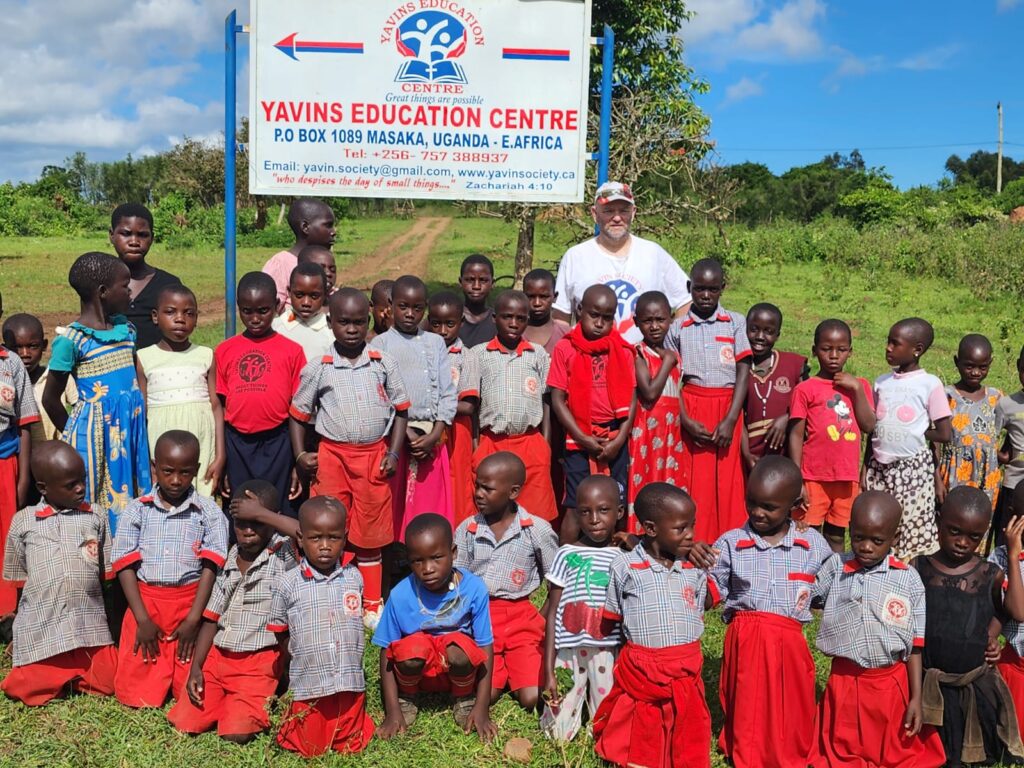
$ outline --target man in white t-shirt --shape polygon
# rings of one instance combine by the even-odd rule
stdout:
[[[607,182],[598,189],[591,211],[598,229],[597,236],[570,248],[564,255],[559,265],[556,283],[557,298],[553,306],[553,316],[569,321],[586,289],[595,284],[603,284],[611,288],[618,298],[617,329],[631,343],[640,343],[641,335],[633,321],[633,311],[637,298],[644,292],[656,290],[665,293],[677,317],[684,315],[689,307],[688,276],[673,258],[656,243],[631,234],[630,229],[636,210],[633,193],[628,185],[617,182]]]

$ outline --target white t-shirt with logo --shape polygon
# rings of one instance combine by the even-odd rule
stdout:
[[[665,293],[673,311],[690,302],[690,295],[687,289],[688,276],[674,259],[657,243],[633,235],[624,258],[616,258],[598,245],[596,237],[569,248],[561,260],[556,281],[557,299],[553,307],[568,314],[573,314],[586,289],[595,284],[604,284],[613,290],[618,298],[617,329],[631,344],[639,343],[643,338],[633,322],[635,302],[642,293],[655,290]]]
[[[905,373],[892,372],[880,376],[874,383],[877,422],[872,437],[872,454],[880,464],[890,464],[898,460],[911,458],[927,448],[925,433],[933,422],[951,416],[951,410],[941,380],[921,369]]]

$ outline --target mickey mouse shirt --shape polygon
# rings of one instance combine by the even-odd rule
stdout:
[[[819,482],[858,482],[860,473],[861,432],[855,416],[851,397],[847,391],[835,386],[832,380],[815,376],[798,384],[793,393],[790,411],[790,420],[805,419],[806,429],[801,469],[804,479]],[[865,379],[857,378],[870,404],[874,409],[874,401],[870,385]]]

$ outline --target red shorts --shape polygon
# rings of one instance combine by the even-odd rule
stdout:
[[[437,635],[431,635],[424,632],[418,632],[391,643],[386,650],[386,657],[389,662],[398,663],[416,659],[425,660],[423,675],[417,687],[418,692],[451,692],[452,684],[448,674],[447,648],[454,646],[463,651],[473,666],[478,667],[486,662],[487,654],[472,638],[460,631]]]
[[[388,478],[380,472],[380,465],[387,452],[387,445],[384,440],[368,445],[341,443],[322,439],[319,446],[317,479],[310,488],[311,496],[330,495],[339,499],[348,510],[348,538],[353,545],[370,549],[387,546],[394,541],[391,486]]]
[[[551,476],[551,447],[538,429],[533,429],[522,435],[503,435],[485,431],[481,432],[477,448],[473,455],[473,473],[485,458],[500,451],[508,451],[513,453],[523,461],[526,468],[526,480],[516,501],[527,511],[549,522],[557,518],[558,512]]]
[[[129,707],[162,707],[170,691],[173,698],[181,698],[191,664],[177,660],[177,642],[164,640],[187,616],[193,604],[198,587],[198,582],[180,587],[152,586],[139,581],[139,588],[144,605],[154,623],[160,628],[161,634],[158,644],[159,655],[155,661],[144,663],[141,649],[137,654],[133,651],[138,625],[131,609],[124,614],[118,654],[118,665],[114,693],[119,701]]]
[[[1002,651],[997,667],[1008,687],[1016,709],[1019,730],[1024,724],[1024,661],[1011,646],[1005,645]]]
[[[167,714],[168,721],[180,731],[193,734],[202,733],[216,726],[219,736],[245,735],[258,733],[270,727],[265,704],[274,695],[281,673],[281,654],[277,647],[251,652],[231,652],[212,646],[203,668],[205,685],[203,707],[196,707],[186,695],[181,696]]]
[[[502,690],[507,686],[512,691],[530,687],[539,687],[543,681],[543,655],[542,650],[545,632],[545,620],[528,598],[513,600],[490,598],[490,613],[494,638],[493,652],[494,666],[492,677],[492,689]]]
[[[17,499],[18,456],[14,455],[0,460],[0,563],[2,563],[10,526],[18,510]],[[0,617],[13,612],[17,609],[17,590],[22,584],[3,580],[0,583]]]
[[[117,664],[117,651],[113,645],[79,648],[30,664],[13,668],[0,686],[6,695],[29,706],[43,705],[59,695],[69,683],[76,692],[100,695],[111,695],[114,691],[114,681]]]
[[[375,728],[372,720],[365,709],[365,693],[347,691],[307,701],[293,701],[277,734],[277,742],[283,748],[308,758],[320,755],[332,749],[340,753],[355,753],[363,751],[372,738]]]
[[[825,523],[844,529],[849,526],[853,501],[860,492],[859,483],[855,481],[843,481],[821,482],[806,479],[804,483],[807,495],[806,503],[807,507],[802,520],[811,526],[819,526]]]

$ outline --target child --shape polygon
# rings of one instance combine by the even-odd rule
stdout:
[[[391,295],[395,280],[383,279],[376,282],[372,287],[370,297],[373,326],[368,335],[368,341],[384,333],[391,327]]]
[[[195,329],[199,312],[195,295],[190,289],[181,285],[174,285],[161,290],[153,317],[163,337],[158,343],[138,352],[137,359],[137,376],[146,401],[147,429],[151,453],[155,448],[156,441],[166,430],[182,429],[196,436],[200,445],[200,469],[196,481],[197,490],[204,496],[212,496],[220,481],[225,461],[223,408],[216,390],[216,371],[213,364],[214,352],[209,347],[193,345],[189,339]]]
[[[286,312],[274,318],[272,325],[273,329],[302,347],[307,360],[316,360],[328,351],[333,341],[333,336],[325,307],[328,294],[326,273],[319,265],[311,263],[300,263],[292,272],[289,284],[289,306]]]
[[[289,537],[298,529],[293,519],[272,511],[279,507],[277,491],[269,482],[253,479],[239,485],[231,506],[236,545],[232,546],[205,608],[185,687],[187,697],[180,698],[167,714],[168,721],[181,732],[196,734],[216,728],[219,736],[231,742],[245,743],[269,727],[267,704],[277,688],[281,674],[283,658],[275,636],[267,630],[273,588],[284,575],[298,565]]]
[[[672,313],[667,297],[658,290],[639,295],[634,308],[634,321],[644,341],[636,346],[635,372],[638,396],[638,410],[629,441],[630,462],[629,483],[629,515],[626,530],[640,536],[642,529],[634,514],[633,506],[639,489],[652,482],[663,482],[682,487],[686,482],[682,468],[683,445],[680,436],[680,386],[679,359],[676,353],[664,347],[665,336],[672,322]]]
[[[486,303],[493,285],[494,275],[493,263],[485,255],[473,254],[464,259],[460,268],[459,284],[464,296],[464,317],[459,336],[465,347],[469,348],[490,341],[496,333],[492,309]]]
[[[540,726],[548,737],[561,741],[571,741],[580,730],[585,702],[591,721],[612,685],[612,669],[621,639],[617,626],[605,626],[602,617],[613,563],[621,553],[613,544],[613,535],[624,513],[619,487],[613,479],[603,474],[584,478],[577,491],[577,512],[581,533],[578,541],[560,547],[547,574],[549,603],[556,610],[546,623],[544,650],[544,696],[546,703]],[[556,668],[570,671],[573,683],[569,691],[559,691]]]
[[[41,403],[56,428],[62,431],[62,438],[79,452],[86,464],[86,500],[95,508],[108,514],[112,534],[116,534],[119,516],[133,497],[151,488],[149,449],[143,395],[138,383],[134,353],[135,329],[123,316],[130,302],[130,270],[121,261],[105,254],[90,251],[77,258],[69,272],[69,283],[79,296],[81,309],[79,317],[53,342],[47,381]],[[73,376],[78,386],[78,404],[69,416],[62,403],[68,379]]]
[[[15,516],[8,536],[3,565],[3,579],[17,583],[21,596],[13,627],[13,667],[1,687],[6,695],[29,706],[39,706],[62,694],[69,687],[77,692],[112,695],[117,658],[104,609],[102,582],[110,577],[111,542],[106,514],[95,512],[85,502],[85,466],[80,456],[68,445],[55,440],[37,444],[32,456],[32,471],[43,500],[39,504],[24,509]]]
[[[720,699],[725,721],[718,746],[736,768],[807,765],[814,746],[815,690],[815,667],[801,627],[811,622],[810,597],[815,575],[832,553],[823,537],[813,528],[799,534],[790,516],[800,506],[802,480],[799,469],[789,458],[766,455],[752,470],[746,487],[747,524],[723,534],[711,548],[698,541],[690,558],[699,567],[708,567],[724,603],[722,620],[727,624],[720,681]]]
[[[1013,699],[1005,682],[991,662],[999,655],[997,635],[1003,612],[1017,622],[1024,620],[1024,589],[1019,568],[1009,568],[1007,575],[996,563],[984,561],[975,553],[984,542],[992,514],[990,501],[982,490],[964,485],[950,490],[938,514],[938,552],[916,557],[912,564],[924,583],[927,611],[924,652],[923,721],[938,728],[949,766],[1000,762],[1006,752],[1019,758],[1024,757]],[[1007,530],[1007,558],[1012,564],[1020,557],[1024,518],[1015,518]]]
[[[693,301],[687,315],[669,329],[664,345],[679,355],[683,385],[680,414],[684,449],[682,460],[684,480],[700,512],[696,537],[702,541],[715,539],[724,532],[743,523],[744,474],[741,452],[743,425],[740,418],[747,392],[751,354],[744,317],[721,307],[720,300],[725,284],[721,263],[713,259],[701,259],[694,264],[688,285]]]
[[[607,620],[620,621],[625,643],[614,665],[614,684],[594,718],[595,749],[601,757],[617,766],[648,766],[652,768],[687,766],[710,768],[711,721],[701,673],[703,658],[700,642],[704,629],[703,612],[718,602],[718,591],[706,573],[685,562],[694,544],[696,506],[685,490],[663,483],[652,483],[639,492],[635,506],[643,527],[642,543],[629,553],[613,561],[603,614]]]
[[[158,298],[164,289],[180,283],[179,277],[146,263],[146,258],[154,240],[152,214],[145,206],[135,203],[127,203],[118,206],[112,213],[109,240],[119,259],[129,268],[131,300],[124,314],[136,330],[135,349],[140,350],[160,342],[161,335],[154,323],[153,314],[157,307]]]
[[[1006,641],[998,661],[998,670],[1005,681],[1012,695],[1017,714],[1018,730],[1024,730],[1024,660],[1024,624],[1009,618],[1003,625],[1002,633]],[[1024,561],[1020,558],[1021,538],[1019,534],[1011,541],[997,547],[987,559],[1002,569],[1006,575],[1004,582],[1004,600],[1006,599],[1005,592],[1015,571],[1019,574],[1024,574]],[[1005,494],[1004,506],[1018,529],[1024,519],[1020,512],[1024,510],[1024,484],[1018,484],[1013,490]],[[1016,563],[1016,567],[1011,567],[1010,563]]]
[[[529,301],[529,322],[523,337],[529,342],[542,347],[551,356],[559,340],[569,333],[570,327],[568,323],[552,316],[552,307],[558,296],[555,286],[556,277],[547,269],[534,269],[526,274],[523,280],[523,290]]]
[[[850,531],[852,553],[833,555],[818,572],[813,597],[825,603],[816,643],[820,651],[832,658],[831,671],[819,709],[819,762],[828,766],[942,766],[945,762],[941,739],[931,726],[922,728],[922,650],[925,640],[925,591],[917,572],[889,554],[897,533],[901,510],[893,495],[878,491],[867,491],[853,502]]]
[[[842,370],[852,352],[852,332],[842,320],[828,319],[816,326],[812,353],[818,360],[819,370],[815,377],[799,383],[793,393],[790,409],[789,455],[801,469],[806,497],[804,521],[822,532],[834,552],[844,552],[845,531],[849,523],[852,503],[859,493],[861,434],[871,432],[875,424],[874,402],[868,382]]]
[[[312,478],[311,496],[329,495],[337,499],[350,510],[347,538],[364,583],[362,610],[366,621],[374,627],[381,610],[382,578],[381,549],[394,541],[390,478],[394,475],[405,441],[409,400],[396,362],[389,354],[366,347],[369,307],[365,294],[353,288],[342,288],[330,298],[331,326],[336,340],[328,355],[310,361],[301,372],[300,385],[290,404],[292,448],[297,456],[296,467],[303,476]],[[306,432],[314,415],[316,433],[321,437],[316,452],[305,451]]]
[[[523,334],[527,326],[529,301],[523,292],[508,290],[499,295],[494,307],[496,334],[488,343],[476,346],[470,353],[473,363],[471,370],[476,378],[468,383],[469,388],[479,392],[480,406],[478,415],[479,441],[472,460],[475,467],[487,456],[500,451],[509,451],[520,457],[526,465],[526,480],[516,501],[526,510],[550,523],[556,519],[558,513],[551,478],[551,453],[548,439],[550,418],[546,390],[550,359],[544,349],[525,340]]]
[[[919,359],[932,344],[934,333],[931,324],[921,318],[909,318],[892,325],[887,340],[886,361],[894,370],[877,378],[874,387],[877,421],[867,451],[864,486],[868,490],[885,490],[893,494],[903,509],[899,535],[894,547],[897,557],[906,561],[923,554],[930,554],[936,547],[934,456],[929,443],[948,443],[951,437],[950,410],[940,379],[920,368]]]
[[[329,751],[352,753],[362,751],[371,740],[375,727],[365,708],[365,680],[362,662],[365,642],[361,608],[363,583],[358,569],[351,564],[352,556],[343,552],[346,544],[346,508],[334,497],[318,496],[307,501],[300,507],[298,537],[303,556],[298,567],[284,574],[275,585],[267,629],[276,634],[283,653],[290,657],[289,671],[290,687],[294,698],[284,718],[275,740],[283,748],[309,758]]]
[[[447,429],[452,423],[457,409],[456,386],[453,382],[446,344],[438,335],[426,332],[420,327],[426,310],[427,293],[425,284],[418,277],[407,275],[397,279],[392,291],[392,328],[374,339],[371,346],[390,355],[396,362],[411,401],[405,450],[400,452],[398,467],[392,481],[395,538],[403,543],[405,527],[411,519],[422,512],[437,512],[448,520],[452,519],[452,489],[448,448],[444,440]]]
[[[748,471],[765,454],[784,454],[787,448],[786,439],[792,393],[797,384],[807,378],[807,358],[795,353],[774,350],[782,328],[782,311],[771,303],[757,303],[750,308],[746,317],[746,333],[751,349],[751,369],[745,401],[742,449],[745,465]]]
[[[475,371],[475,360],[459,339],[459,333],[463,320],[463,300],[451,292],[441,291],[431,296],[428,305],[427,326],[430,331],[441,336],[447,346],[452,379],[456,388],[458,402],[448,445],[451,469],[453,501],[453,520],[456,527],[463,521],[474,514],[472,461],[475,429],[473,418],[479,404],[478,377]]]
[[[224,564],[227,550],[227,522],[214,500],[199,494],[192,484],[199,470],[200,444],[193,434],[172,429],[157,439],[153,463],[155,486],[152,492],[133,501],[126,510],[114,542],[113,565],[130,610],[125,614],[121,632],[114,692],[119,702],[133,708],[162,707],[169,693],[180,700],[204,610],[209,600],[218,570]]]
[[[583,478],[591,474],[609,474],[619,483],[622,493],[627,488],[629,455],[626,444],[636,413],[635,375],[632,349],[614,328],[617,300],[610,288],[596,284],[585,291],[578,310],[579,322],[557,345],[551,363],[547,383],[551,391],[551,407],[566,433],[564,466],[566,478],[565,512],[560,531],[561,542],[570,543],[578,538],[579,528],[575,518],[576,490]]]
[[[1005,544],[1003,529],[1009,517],[1007,506],[1014,489],[1024,475],[1024,348],[1022,348],[1016,364],[1019,382],[1022,389],[1002,397],[997,406],[997,417],[1003,424],[1006,431],[1006,437],[999,454],[999,461],[1003,466],[1003,476],[1002,487],[998,495],[995,519],[992,527],[996,533],[996,544]]]
[[[415,720],[418,710],[414,700],[417,692],[450,692],[454,699],[454,720],[466,734],[476,730],[483,741],[490,742],[498,732],[489,715],[493,653],[493,640],[487,586],[470,571],[454,568],[455,549],[451,527],[443,517],[428,513],[415,518],[407,528],[406,543],[411,574],[392,590],[372,642],[380,648],[380,674],[385,720],[377,729],[377,735],[385,739],[407,730]]]
[[[278,252],[264,264],[262,271],[270,276],[274,283],[278,307],[282,312],[288,299],[288,286],[292,270],[297,266],[299,253],[308,245],[315,245],[330,249],[333,244],[336,236],[334,215],[331,208],[324,202],[308,198],[300,198],[293,201],[288,211],[288,223],[295,237],[295,243],[287,250]]]
[[[540,614],[529,599],[551,568],[557,549],[557,538],[548,523],[527,513],[515,503],[526,477],[525,464],[512,453],[500,452],[483,459],[476,471],[475,502],[479,513],[461,524],[455,534],[457,568],[469,570],[484,580],[490,595],[490,613],[494,637],[491,697],[492,704],[507,686],[522,708],[532,712],[538,707],[540,686],[543,679],[542,658],[547,604]]]
[[[999,437],[1004,427],[1002,415],[996,408],[1004,395],[999,389],[982,386],[992,363],[992,348],[988,338],[979,334],[968,334],[961,339],[954,362],[960,378],[954,385],[946,385],[945,390],[951,412],[951,441],[942,445],[936,486],[936,502],[941,505],[947,491],[961,484],[983,489],[995,507],[1002,474],[998,461]]]
[[[244,329],[242,333],[219,344],[215,352],[217,394],[224,408],[226,460],[223,489],[228,497],[233,487],[249,479],[266,479],[274,485],[280,495],[283,514],[295,516],[289,501],[297,497],[301,489],[295,469],[288,428],[289,404],[299,384],[299,376],[306,361],[301,346],[272,329],[272,320],[277,314],[277,302],[271,277],[259,272],[249,272],[239,282],[236,299]]]
[[[299,252],[297,259],[297,265],[304,264],[310,264],[318,266],[323,270],[326,277],[327,297],[335,292],[337,272],[336,259],[330,248],[322,245],[308,245]]]

